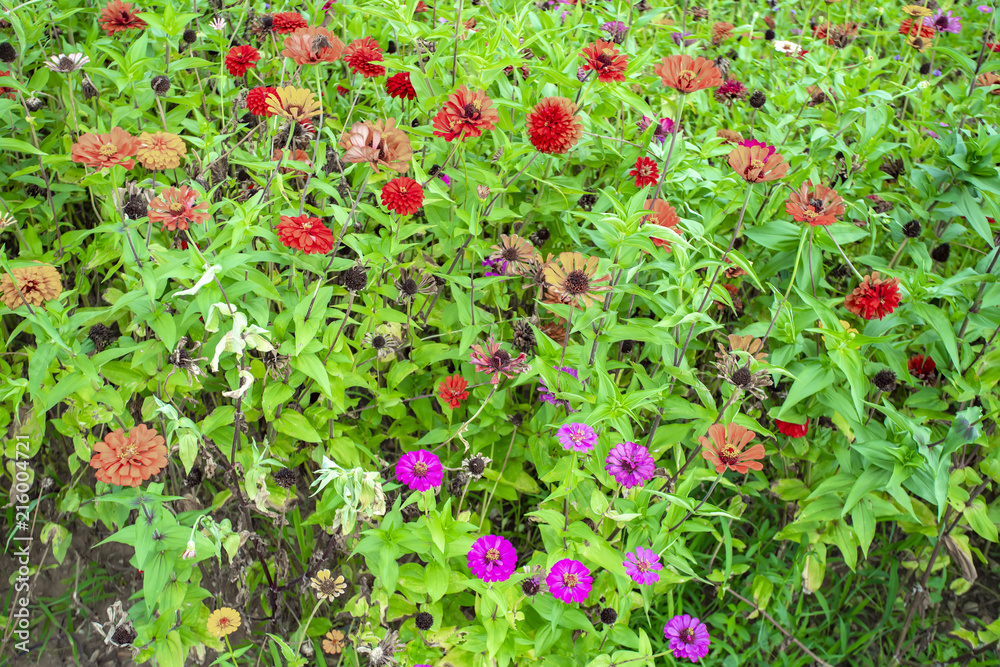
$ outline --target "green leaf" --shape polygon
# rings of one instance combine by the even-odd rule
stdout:
[[[997,524],[992,521],[989,516],[987,507],[981,498],[976,498],[973,502],[964,509],[963,514],[973,529],[978,534],[985,539],[992,542],[998,542],[998,531]]]
[[[852,526],[858,542],[866,558],[868,555],[868,550],[874,537],[876,523],[874,513],[872,508],[874,503],[869,499],[863,497],[851,511]]]
[[[35,155],[45,155],[47,154],[37,149],[31,144],[21,140],[6,138],[0,138],[0,150],[7,151],[15,151]]]
[[[294,439],[309,442],[317,443],[322,442],[322,438],[304,415],[291,409],[283,410],[281,415],[274,424],[277,431],[288,435]]]
[[[154,655],[158,664],[162,667],[184,667],[184,657],[186,653],[179,633],[175,630],[170,630],[165,637],[155,642],[155,650]]]
[[[961,369],[957,339],[953,325],[940,309],[922,302],[915,302],[910,304],[913,311],[924,320],[931,330],[939,336],[956,369]]]
[[[979,203],[975,200],[968,187],[963,187],[958,196],[957,206],[979,236],[984,239],[989,247],[993,247],[993,237],[989,223]]]
[[[864,496],[876,489],[883,488],[889,481],[891,477],[891,471],[875,466],[870,466],[860,475],[847,496],[841,513],[841,517],[845,517]]]
[[[797,378],[793,383],[781,408],[775,419],[783,419],[791,413],[791,408],[806,398],[813,395],[829,386],[834,382],[835,374],[831,369],[826,369],[814,362],[796,373]]]

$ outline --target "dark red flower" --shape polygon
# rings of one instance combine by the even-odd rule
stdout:
[[[307,254],[324,254],[332,250],[334,238],[331,230],[327,228],[319,218],[304,215],[296,217],[281,216],[281,221],[277,228],[279,240],[287,247],[301,250]]]
[[[453,375],[446,378],[439,386],[438,392],[441,399],[453,410],[459,408],[462,401],[468,398],[469,392],[465,389],[468,385],[467,381],[460,375]]]
[[[243,76],[249,68],[255,68],[255,64],[261,57],[257,50],[251,46],[247,45],[240,45],[232,48],[227,55],[225,61],[226,66],[232,76]]]
[[[584,48],[581,54],[585,60],[582,70],[592,70],[597,73],[599,82],[615,82],[626,81],[625,72],[628,62],[628,56],[620,53],[615,43],[598,40],[595,43]]]
[[[338,94],[338,95],[343,96],[351,89],[338,84],[336,89]]]
[[[865,277],[860,285],[845,297],[845,308],[867,320],[882,319],[885,315],[890,314],[899,306],[901,299],[899,291],[899,282],[898,278],[881,279],[878,272],[874,272],[870,275]]]
[[[634,177],[636,187],[640,188],[649,185],[655,185],[659,177],[658,166],[653,160],[645,157],[640,157],[636,160],[635,167],[630,171],[630,175]]]
[[[386,73],[385,67],[374,63],[385,60],[377,41],[369,36],[352,41],[346,50],[344,58],[347,63],[355,73],[359,73],[366,78],[378,77]]]
[[[271,95],[277,98],[277,93],[275,87],[255,87],[249,91],[246,101],[247,108],[254,116],[273,116],[274,114],[268,107],[268,99]]]
[[[430,9],[422,0],[418,0],[418,2],[414,10],[414,14],[426,12],[430,11]]]
[[[388,78],[386,82],[386,89],[389,95],[394,98],[402,98],[408,100],[412,100],[416,99],[416,92],[412,85],[409,72],[401,72]]]
[[[583,131],[582,121],[575,114],[578,106],[568,99],[561,97],[548,97],[541,100],[527,117],[526,121],[529,137],[532,143],[539,152],[547,154],[559,154],[566,153],[578,143]]]
[[[925,383],[934,379],[936,375],[936,364],[930,356],[916,355],[908,360],[908,369],[910,374],[915,378]]]
[[[281,12],[272,16],[274,30],[281,34],[286,34],[291,33],[300,28],[305,28],[309,26],[304,18],[297,12]]]
[[[416,181],[408,177],[398,177],[386,183],[381,192],[381,200],[387,209],[401,215],[410,215],[417,212],[423,204],[423,193],[422,186]]]
[[[775,419],[774,421],[780,433],[792,438],[797,438],[804,437],[808,434],[809,420],[807,417],[804,425],[782,421]]]
[[[986,48],[994,52],[1000,52],[1000,43],[991,43],[987,42],[986,44]]]

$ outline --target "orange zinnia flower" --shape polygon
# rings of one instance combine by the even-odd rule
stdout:
[[[444,106],[433,119],[434,135],[450,141],[457,139],[474,138],[480,136],[483,130],[492,130],[499,119],[497,111],[491,108],[493,101],[481,90],[470,91],[463,84],[456,92],[449,95]]]
[[[987,92],[994,95],[1000,95],[1000,76],[992,72],[988,72],[979,76],[976,81],[977,87],[991,87],[993,88]]]
[[[9,308],[14,309],[26,303],[32,306],[40,307],[47,301],[57,298],[62,292],[61,276],[56,268],[50,265],[37,265],[12,269],[10,274],[4,272],[0,279],[0,299]]]
[[[77,143],[73,144],[71,151],[71,160],[98,169],[109,167],[119,164],[126,169],[131,169],[136,162],[130,158],[136,154],[139,148],[139,140],[120,128],[114,126],[108,134],[95,134],[89,133],[82,135]]]
[[[581,54],[586,61],[582,68],[584,70],[592,70],[598,74],[598,81],[605,82],[625,81],[625,72],[628,62],[628,55],[621,54],[614,42],[598,40],[593,44],[584,48]]]
[[[716,22],[712,28],[712,44],[718,46],[724,41],[732,36],[732,32],[735,27],[732,23],[724,22]]]
[[[713,61],[701,57],[695,58],[685,54],[680,54],[663,58],[654,68],[654,72],[660,77],[663,85],[671,87],[684,94],[722,85],[722,76]]]
[[[102,28],[110,36],[117,32],[135,29],[144,29],[148,24],[137,16],[132,4],[118,0],[111,0],[102,10],[98,20]]]
[[[775,152],[775,147],[751,139],[741,142],[730,154],[728,160],[729,165],[748,183],[754,183],[775,180],[785,176],[788,169],[788,164],[784,162],[783,157]]]
[[[757,443],[744,452],[743,449],[756,437],[756,433],[734,423],[728,425],[714,424],[708,428],[707,437],[701,435],[698,439],[703,448],[702,457],[715,465],[717,474],[724,472],[727,468],[745,475],[750,469],[761,471],[764,465],[756,459],[762,459],[766,453],[764,445]]]
[[[680,235],[680,231],[676,228],[680,221],[677,215],[675,208],[662,199],[653,200],[647,199],[645,205],[646,210],[650,210],[654,212],[652,215],[646,216],[643,220],[644,223],[650,223],[664,228],[677,235]],[[655,246],[663,248],[670,253],[671,247],[670,241],[655,237],[650,237],[652,242]]]
[[[289,160],[304,163],[310,167],[312,164],[309,154],[300,149],[293,149],[286,158]],[[278,172],[286,174],[295,173],[306,177],[307,173],[301,170],[283,166],[279,166]],[[281,162],[283,159],[284,151],[281,149],[275,149],[272,154],[272,161]]]
[[[94,453],[89,465],[96,469],[95,476],[100,481],[115,485],[136,487],[167,466],[167,451],[164,438],[143,424],[139,424],[125,437],[123,429],[119,428],[108,434],[103,441],[94,444]]]
[[[341,57],[345,45],[328,29],[321,27],[298,28],[295,32],[286,36],[282,53],[284,57],[292,58],[298,65],[315,64],[321,62],[335,62]]]
[[[935,31],[933,27],[922,23],[919,25],[914,24],[913,19],[907,19],[901,22],[899,30],[899,34],[919,37],[923,39],[930,39],[935,35]]]
[[[162,191],[159,196],[150,201],[147,208],[147,214],[151,223],[162,223],[162,228],[168,232],[176,229],[187,230],[190,223],[203,223],[209,218],[207,202],[197,203],[198,193],[186,185],[179,188],[169,187]]]
[[[539,152],[547,154],[559,154],[566,153],[578,143],[583,131],[583,125],[576,113],[577,105],[567,98],[559,97],[548,97],[542,99],[527,117],[526,123],[530,141]]]
[[[793,192],[785,203],[785,211],[799,222],[807,222],[811,226],[823,226],[833,224],[846,210],[842,199],[835,190],[820,184],[813,185],[810,179],[797,190]]]
[[[369,162],[377,174],[380,166],[388,168],[402,174],[407,172],[412,155],[412,147],[408,136],[395,125],[395,118],[390,118],[385,121],[366,121],[353,124],[349,131],[344,133],[338,145],[346,151],[343,157],[345,161],[353,163]]]
[[[165,132],[157,132],[153,133],[143,132],[138,139],[140,144],[137,153],[137,159],[146,169],[157,170],[173,169],[179,167],[182,156],[186,154],[186,146],[182,138],[177,135]]]

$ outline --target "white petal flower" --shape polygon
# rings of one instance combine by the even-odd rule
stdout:
[[[795,43],[788,41],[778,40],[773,43],[776,50],[787,55],[797,55],[802,52],[802,47]]]
[[[66,54],[54,55],[44,62],[45,66],[53,71],[63,73],[69,73],[80,69],[90,62],[89,56],[79,53]]]

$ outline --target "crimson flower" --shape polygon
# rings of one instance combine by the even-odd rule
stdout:
[[[242,45],[231,48],[225,59],[225,64],[227,68],[232,76],[243,76],[249,68],[256,68],[255,64],[261,57],[257,50],[251,46],[247,45]]]
[[[568,99],[561,97],[548,97],[541,100],[527,117],[526,123],[530,141],[539,152],[547,154],[559,154],[566,153],[578,143],[583,131],[583,126],[578,116],[574,115],[578,106]]]
[[[775,424],[780,432],[785,435],[792,438],[799,438],[804,437],[808,434],[809,420],[807,417],[805,424],[798,424],[775,419]]]
[[[630,175],[634,177],[636,187],[639,188],[649,185],[655,185],[658,179],[659,175],[657,164],[651,159],[644,157],[639,157],[636,161],[634,169],[630,170]]]
[[[273,87],[255,87],[249,91],[246,100],[247,109],[255,116],[273,116],[274,114],[268,107],[268,99],[272,96],[277,100],[277,90]]]
[[[915,378],[925,383],[934,379],[936,375],[936,364],[930,356],[920,355],[916,355],[909,359],[907,364],[909,373]]]
[[[333,248],[333,233],[323,223],[319,218],[303,215],[298,217],[281,216],[281,221],[277,228],[279,239],[286,247],[301,250],[307,254],[325,254]]]
[[[383,76],[386,72],[385,66],[374,64],[385,59],[377,41],[369,36],[352,41],[346,50],[344,58],[347,63],[355,73],[360,73],[363,77],[368,78]]]
[[[929,25],[921,23],[919,27],[915,25],[912,19],[907,19],[902,21],[899,28],[899,34],[904,35],[911,35],[919,37],[923,39],[928,39],[933,37],[935,33],[935,29]]]
[[[521,353],[515,358],[508,352],[501,348],[500,344],[492,336],[483,344],[473,344],[470,360],[479,372],[484,372],[491,375],[490,383],[494,385],[499,384],[501,375],[510,378],[528,370],[529,366],[526,362],[526,353]]]
[[[861,284],[845,297],[845,307],[853,313],[867,320],[880,319],[893,312],[899,305],[901,300],[899,290],[899,280],[895,278],[882,279],[877,271],[864,278]]]
[[[416,213],[423,204],[423,193],[422,186],[416,181],[408,177],[398,177],[386,183],[381,192],[381,200],[387,209],[401,215],[410,215]]]
[[[386,82],[386,89],[389,95],[394,98],[400,98],[408,100],[412,100],[416,99],[416,92],[412,85],[409,72],[401,72],[388,78]]]
[[[593,44],[584,48],[581,54],[585,60],[582,70],[592,70],[597,73],[599,82],[616,82],[625,81],[626,77],[624,73],[628,63],[628,56],[620,53],[615,43],[598,40]]]
[[[493,102],[483,91],[470,90],[463,85],[456,92],[449,95],[444,106],[433,119],[434,130],[433,134],[448,141],[479,137],[484,130],[492,130],[499,119],[497,111],[492,108]]]
[[[280,34],[286,34],[291,33],[298,29],[308,27],[306,20],[297,12],[281,12],[272,16],[272,23],[274,30]]]
[[[459,408],[462,401],[468,398],[469,392],[465,389],[468,385],[467,381],[460,375],[447,376],[438,389],[439,397],[453,410]]]

